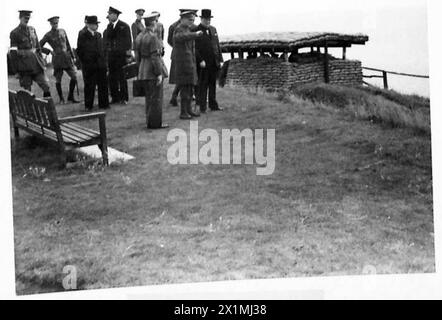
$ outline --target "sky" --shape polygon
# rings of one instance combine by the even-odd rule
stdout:
[[[198,9],[211,8],[214,17],[212,23],[217,29],[220,36],[254,32],[273,31],[318,31],[356,33],[365,33],[371,38],[365,46],[354,46],[347,51],[347,58],[360,60],[364,66],[378,68],[393,71],[429,75],[428,56],[427,13],[426,0],[320,0],[298,1],[274,0],[234,1],[230,0],[218,1],[199,0],[179,1],[146,2],[137,0],[121,2],[113,0],[109,1],[98,0],[84,1],[14,0],[2,11],[1,28],[2,45],[6,51],[9,44],[9,33],[18,23],[18,9],[28,9],[34,11],[30,24],[35,27],[40,38],[50,29],[47,19],[55,15],[61,16],[60,27],[67,31],[71,43],[75,48],[78,31],[82,28],[85,15],[97,15],[101,23],[99,31],[103,31],[107,24],[106,15],[108,7],[112,6],[123,12],[120,19],[130,24],[135,20],[135,9],[144,7],[148,12],[155,10],[161,12],[160,21],[167,27],[178,19],[178,8],[186,7]],[[399,91],[407,93],[417,93],[429,97],[429,80],[389,76],[389,85]],[[170,47],[166,46],[165,62],[168,66],[170,62]],[[341,57],[341,51],[331,51],[334,56]],[[381,80],[370,80],[381,85]]]

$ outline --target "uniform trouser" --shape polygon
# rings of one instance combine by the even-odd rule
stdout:
[[[205,111],[207,107],[207,95],[208,93],[209,108],[214,109],[219,108],[216,99],[216,90],[217,68],[202,68],[200,73],[199,82],[199,94],[198,94],[200,109]]]
[[[176,101],[179,93],[180,92],[180,88],[179,85],[175,85],[175,87],[172,93],[171,101]]]
[[[153,129],[157,128],[161,128],[162,124],[162,116],[163,94],[163,83],[157,86],[156,80],[143,80],[143,84],[145,92],[145,101],[146,121],[147,127]]]
[[[172,93],[171,101],[176,101],[180,92],[180,87],[179,85],[175,85],[175,87]],[[198,86],[194,86],[194,90],[193,90],[195,95],[197,96],[198,92]],[[197,101],[199,100],[197,99],[196,99]]]
[[[117,53],[112,53],[112,51],[109,55],[108,65],[109,69],[109,87],[112,99],[114,102],[127,101],[129,100],[128,93],[128,86],[127,81],[124,76],[123,67],[126,63],[126,54]]]
[[[95,92],[95,90],[98,86],[98,100],[99,108],[106,108],[109,106],[108,87],[108,80],[106,74],[106,69],[102,68],[87,68],[83,67],[84,90],[85,104],[86,109],[92,109],[93,107]]]
[[[56,80],[56,83],[61,83],[64,71],[65,71],[72,80],[76,80],[76,70],[72,67],[68,68],[60,68],[54,69],[54,76]]]
[[[191,110],[192,97],[194,89],[194,85],[188,84],[190,85],[181,85],[179,86],[180,92],[180,96],[181,102],[180,100],[181,106],[181,112],[184,112],[189,113]]]
[[[44,72],[42,71],[41,73],[33,74],[20,74],[20,76],[19,80],[20,86],[29,91],[31,91],[31,89],[33,81],[35,81],[40,87],[43,91],[44,93],[48,93],[50,92],[49,81]]]

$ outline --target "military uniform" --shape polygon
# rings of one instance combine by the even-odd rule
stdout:
[[[175,53],[173,39],[174,34],[176,27],[180,24],[180,20],[179,20],[170,25],[170,26],[168,30],[168,38],[167,40],[168,44],[172,47],[171,58],[171,63],[169,79],[169,83],[173,84],[175,80],[175,64],[174,59]],[[175,94],[178,95],[178,92]],[[176,95],[175,98],[176,100]]]
[[[106,56],[104,50],[103,40],[99,32],[92,33],[92,32],[88,30],[84,32],[80,32],[77,44],[77,53],[82,65],[84,84],[85,108],[90,111],[93,107],[95,91],[96,87],[98,87],[98,99],[99,107],[104,109],[109,107],[108,86],[106,60]]]
[[[178,20],[171,25],[168,30],[168,37],[167,41],[170,46],[172,47],[171,58],[171,64],[170,68],[169,83],[174,85],[175,81],[175,58],[174,41],[173,39],[175,30],[180,24],[180,20]],[[176,106],[178,105],[177,100],[180,90],[179,86],[175,85],[170,102],[171,105]],[[196,28],[196,24],[190,29]],[[186,9],[180,9],[180,11],[184,11]],[[197,91],[195,87],[195,92]]]
[[[206,64],[205,68],[200,68],[199,75],[199,80],[198,84],[199,92],[198,96],[199,100],[199,104],[201,111],[205,111],[207,106],[207,93],[209,96],[209,108],[213,110],[220,109],[216,100],[216,85],[217,75],[223,60],[216,28],[212,26],[207,27],[201,24],[196,29],[196,31],[200,30],[203,31],[203,35],[195,41],[197,63],[198,67],[203,60]]]
[[[43,51],[51,52],[47,49],[43,48],[47,42],[53,49],[52,56],[53,54],[52,62],[54,70],[54,76],[56,79],[56,87],[61,101],[64,101],[61,86],[63,73],[65,70],[71,79],[69,87],[68,101],[76,102],[73,96],[74,90],[77,84],[76,70],[74,64],[74,55],[65,30],[61,29],[53,29],[44,35],[40,43]]]
[[[155,33],[158,39],[163,43],[164,37],[164,27],[162,23],[158,22],[154,30]]]
[[[139,65],[139,70],[138,79],[143,81],[145,91],[146,123],[148,128],[155,129],[163,127],[162,120],[163,90],[163,81],[158,86],[157,81],[158,76],[161,75],[167,78],[167,70],[161,57],[163,46],[160,40],[158,39],[154,30],[149,27],[137,37],[135,44],[135,52],[137,61]]]
[[[10,32],[10,37],[11,55],[14,66],[20,78],[20,86],[30,91],[32,86],[32,82],[35,81],[40,86],[44,93],[44,97],[50,97],[50,92],[49,81],[45,74],[45,63],[41,55],[41,49],[35,29],[30,26],[20,25]],[[15,47],[17,50],[13,50]]]
[[[173,58],[175,63],[174,66],[174,78],[168,82],[173,83],[179,87],[181,102],[181,113],[180,117],[184,119],[189,116],[199,116],[191,110],[192,95],[198,80],[197,74],[195,50],[195,40],[198,36],[196,32],[192,32],[190,28],[183,24],[179,24],[176,28],[173,35],[174,53]]]
[[[142,21],[136,20],[131,26],[131,30],[134,47],[135,49],[135,43],[137,36],[145,30],[145,27]]]

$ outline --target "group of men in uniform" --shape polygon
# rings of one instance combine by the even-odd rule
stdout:
[[[41,53],[52,54],[52,59],[57,92],[61,103],[65,103],[61,82],[64,71],[70,76],[68,102],[78,103],[74,96],[74,91],[77,86],[76,61],[77,56],[83,72],[85,104],[86,110],[92,110],[96,88],[98,88],[98,107],[105,109],[114,103],[127,104],[129,100],[128,87],[123,70],[124,66],[133,61],[132,49],[139,68],[138,73],[138,80],[143,81],[146,98],[146,124],[151,129],[163,127],[161,112],[163,101],[163,81],[169,75],[163,60],[164,52],[164,27],[159,21],[160,13],[155,11],[145,17],[145,9],[135,10],[136,20],[131,27],[119,19],[121,11],[109,6],[107,19],[109,23],[102,36],[98,31],[99,22],[97,16],[85,16],[85,27],[79,31],[77,43],[76,56],[70,44],[65,30],[58,27],[60,18],[56,16],[48,19],[52,29],[39,41],[35,29],[28,24],[32,11],[23,10],[19,11],[20,25],[11,32],[11,54],[22,87],[30,91],[33,80],[42,88],[44,97],[50,97],[49,82],[45,74],[45,64]],[[171,57],[172,61],[169,82],[176,85],[170,103],[176,106],[179,93],[181,101],[180,119],[189,119],[201,115],[191,107],[193,96],[203,113],[209,108],[214,111],[221,110],[216,100],[216,79],[223,60],[216,29],[211,24],[211,10],[203,9],[201,13],[201,24],[194,25],[198,10],[188,9],[180,9],[180,19],[170,26],[167,41],[173,48]],[[45,48],[48,43],[52,50]],[[109,92],[112,99],[109,103]]]

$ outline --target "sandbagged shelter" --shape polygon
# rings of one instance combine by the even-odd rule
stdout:
[[[354,45],[364,45],[368,40],[368,36],[361,34],[347,34],[316,32],[266,32],[222,37],[219,42],[223,53],[230,53],[231,59],[225,64],[221,77],[221,82],[230,85],[249,87],[256,87],[274,90],[289,89],[296,85],[315,82],[321,82],[344,85],[363,85],[361,61],[346,59],[347,49]],[[329,48],[342,48],[342,58],[333,57],[329,52]]]

